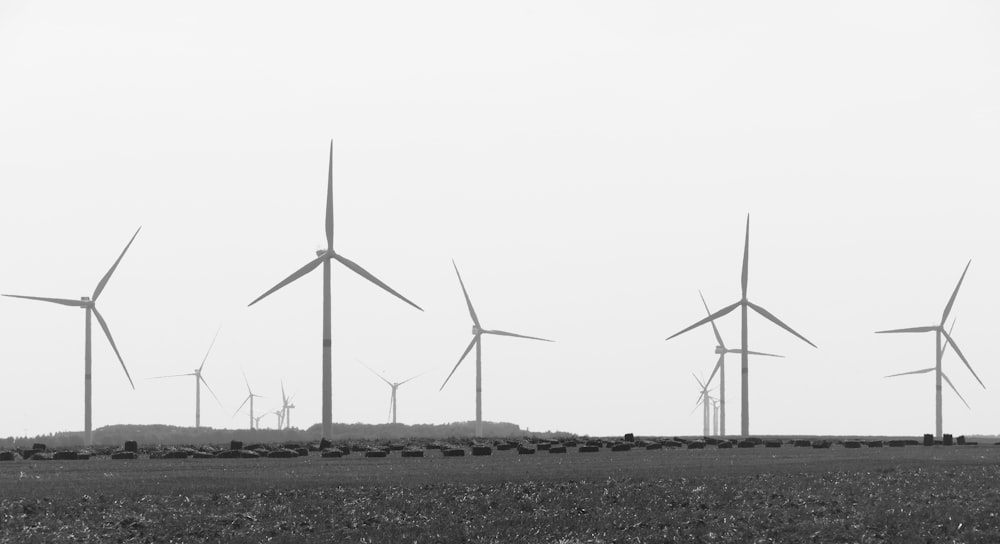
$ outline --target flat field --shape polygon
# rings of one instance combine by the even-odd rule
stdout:
[[[1000,542],[1000,446],[821,449],[783,447],[779,448],[679,450],[579,453],[574,447],[564,454],[517,455],[516,451],[496,451],[489,457],[443,457],[439,451],[427,451],[424,458],[400,458],[397,451],[381,459],[352,454],[339,459],[311,456],[291,459],[166,459],[0,462],[0,542],[720,542]]]

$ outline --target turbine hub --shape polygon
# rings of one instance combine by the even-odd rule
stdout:
[[[473,335],[477,335],[481,333],[481,330],[477,325],[473,324],[472,327],[472,333]]]
[[[715,351],[716,354],[723,354],[727,353],[727,349],[721,346],[716,346]]]

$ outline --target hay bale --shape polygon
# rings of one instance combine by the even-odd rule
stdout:
[[[326,458],[339,458],[343,456],[343,452],[339,449],[328,449],[321,452],[321,457]]]
[[[77,452],[73,451],[60,451],[53,454],[53,460],[77,460]]]
[[[827,440],[819,440],[812,443],[812,448],[817,449],[829,449],[831,445],[831,442]]]
[[[844,441],[843,446],[848,449],[859,449],[861,446],[861,441],[849,440],[848,441]]]
[[[793,445],[795,447],[811,447],[811,443],[809,440],[801,439],[796,439],[798,440],[794,440]]]
[[[631,445],[626,443],[617,443],[612,446],[611,449],[612,452],[631,451]]]
[[[331,441],[325,438],[322,438],[319,444],[318,448],[321,452],[322,451],[329,449],[332,445]]]
[[[952,433],[951,435],[946,433],[942,435],[944,436],[942,441],[944,446],[952,446],[954,442]]]
[[[782,446],[782,442],[779,440],[765,440],[764,443],[765,448],[779,448]]]
[[[599,446],[589,445],[579,446],[578,451],[581,453],[594,453],[599,452],[600,448]]]
[[[53,459],[53,455],[50,453],[42,451],[36,451],[30,456],[29,460],[34,461],[49,461]]]
[[[683,443],[675,440],[668,440],[662,443],[663,447],[672,448],[678,448],[682,447]]]
[[[15,459],[15,453],[11,451],[3,451],[1,452],[0,453],[0,461],[14,461]]]
[[[703,441],[692,441],[687,444],[687,449],[704,449],[706,445],[707,444]]]
[[[623,438],[625,442],[633,442],[635,441],[634,434],[632,433],[626,433]]]
[[[756,442],[749,440],[742,440],[738,442],[737,447],[740,448],[753,448],[757,445]]]
[[[518,454],[536,454],[536,448],[530,445],[524,444],[526,445],[519,445],[517,449]]]
[[[923,445],[926,446],[933,446],[934,444],[934,438],[932,434],[924,434],[923,437]]]
[[[184,459],[188,458],[192,453],[184,450],[171,450],[163,453],[162,458],[167,459]]]
[[[383,450],[369,450],[371,451],[366,451],[364,456],[367,458],[383,458],[387,456],[387,452]]]
[[[590,440],[586,442],[586,446],[597,447],[599,448],[603,446],[603,441],[599,440]]]
[[[235,450],[231,449],[229,450],[225,450],[218,452],[215,456],[216,458],[227,459],[237,459],[241,457],[240,450]]]
[[[296,450],[285,448],[280,448],[267,453],[267,458],[294,458],[299,456]]]
[[[253,450],[245,449],[241,449],[243,450],[239,450],[239,458],[259,458],[260,454]]]
[[[216,458],[215,454],[201,451],[197,451],[192,454],[192,458],[197,459],[205,459]]]
[[[717,446],[718,449],[730,449],[733,447],[733,443],[730,441],[726,440],[724,441],[720,441]]]
[[[299,455],[297,456],[308,456],[309,454],[309,449],[305,447],[299,447],[293,450]]]
[[[907,445],[905,440],[890,440],[888,443],[889,447],[904,447]]]
[[[111,459],[116,460],[134,460],[138,457],[136,452],[132,451],[118,451],[111,454]]]
[[[870,448],[879,448],[883,447],[883,441],[879,440],[872,440],[867,442],[867,446]]]
[[[46,451],[47,449],[46,445],[43,443],[34,443],[31,449],[34,451]]]
[[[472,456],[488,456],[492,454],[492,449],[490,446],[482,445],[473,445],[472,448]]]
[[[577,441],[573,440],[562,441],[562,445],[568,448],[574,448],[578,445]]]
[[[650,443],[645,446],[646,451],[647,450],[661,450],[663,447],[663,445],[659,443]]]
[[[505,451],[513,449],[515,446],[509,443],[504,442],[506,443],[500,443],[496,444],[496,449],[499,451]]]
[[[961,435],[956,438],[957,445],[966,445],[966,439],[964,435]]]
[[[551,443],[545,442],[541,442],[537,444],[536,445],[536,449],[540,451],[549,450],[551,446]]]
[[[402,457],[415,458],[422,458],[424,455],[424,451],[416,449],[406,449],[401,452]]]
[[[461,448],[450,447],[442,449],[443,457],[461,457],[465,455],[465,449]]]
[[[556,445],[558,446],[552,446],[548,449],[549,453],[554,454],[563,454],[567,452],[567,448],[566,447],[561,445]]]
[[[137,441],[132,440],[128,441],[125,441],[123,447],[123,451],[137,453],[138,451],[138,446]]]
[[[232,440],[230,444],[230,450],[234,451],[238,451],[243,449],[243,442],[241,441],[236,440]]]

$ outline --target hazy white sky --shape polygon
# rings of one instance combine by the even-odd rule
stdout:
[[[973,410],[945,391],[945,433],[997,433],[1000,349],[995,339],[1000,269],[996,182],[1000,173],[1000,7],[988,2],[685,3],[677,2],[511,2],[250,3],[0,2],[0,292],[68,298],[89,295],[138,226],[144,227],[98,302],[137,385],[133,392],[99,329],[94,334],[94,422],[193,425],[194,378],[148,381],[150,376],[188,372],[199,364],[217,327],[223,329],[203,373],[226,407],[203,397],[203,425],[246,427],[233,413],[246,394],[241,369],[259,394],[258,410],[280,406],[279,379],[295,397],[294,424],[304,427],[320,420],[321,274],[317,271],[249,309],[245,305],[310,259],[322,245],[327,151],[333,139],[336,248],[427,310],[420,313],[337,265],[333,279],[334,421],[378,423],[386,420],[390,390],[357,363],[358,358],[396,380],[427,372],[399,390],[399,420],[411,424],[474,419],[474,363],[466,361],[442,393],[437,390],[470,339],[470,322],[450,260],[456,259],[484,327],[556,339],[556,344],[492,337],[484,338],[484,418],[530,428],[596,434],[700,434],[696,374],[708,375],[716,358],[710,328],[663,340],[702,316],[699,287],[715,309],[738,300],[744,222],[751,213],[750,296],[819,346],[816,350],[759,318],[751,318],[750,348],[786,354],[787,358],[750,362],[751,433],[910,434],[933,432],[933,374],[884,379],[884,375],[934,366],[934,335],[876,336],[874,330],[936,324],[967,260],[973,261],[954,310],[956,340],[989,389],[983,391],[952,352],[944,367]],[[3,298],[0,302],[1,436],[83,429],[83,311],[39,302]],[[730,431],[739,430],[739,362],[733,357],[727,377]],[[719,324],[730,346],[740,345],[736,313]]]

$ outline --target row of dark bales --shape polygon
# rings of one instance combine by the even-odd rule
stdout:
[[[835,444],[847,449],[918,446],[977,445],[961,436],[955,439],[946,433],[941,440],[934,440],[933,435],[925,435],[923,441],[913,440],[813,440],[801,439],[789,440],[750,438],[740,439],[724,439],[707,437],[699,439],[688,439],[677,437],[669,439],[637,439],[630,433],[621,439],[549,440],[540,439],[434,442],[425,445],[394,443],[361,442],[336,445],[324,439],[318,443],[255,444],[245,445],[239,441],[232,441],[228,448],[209,446],[161,448],[140,448],[136,442],[128,441],[120,448],[101,448],[90,450],[77,450],[49,451],[44,444],[36,443],[32,448],[0,452],[0,461],[13,461],[19,458],[35,461],[58,460],[86,460],[97,455],[114,459],[137,459],[141,456],[151,459],[208,458],[291,458],[307,456],[314,453],[327,458],[337,458],[354,453],[365,457],[378,458],[398,452],[401,457],[423,457],[427,451],[439,450],[444,457],[492,455],[493,451],[515,451],[519,454],[534,454],[540,452],[555,454],[566,453],[573,448],[582,453],[593,453],[605,450],[615,452],[630,451],[634,449],[656,450],[669,449],[702,449],[713,447],[718,449],[763,447],[778,448],[785,446],[819,449],[829,449]]]

